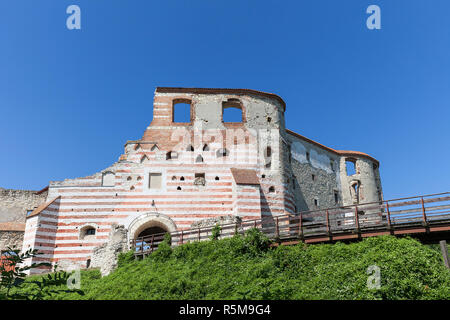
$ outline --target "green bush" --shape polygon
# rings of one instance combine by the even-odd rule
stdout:
[[[164,240],[164,241],[159,244],[157,249],[151,256],[150,254],[150,258],[155,260],[158,261],[165,261],[169,259],[172,253],[172,249],[170,245],[167,241]]]
[[[245,232],[244,243],[244,252],[253,255],[259,255],[263,253],[268,249],[271,242],[268,237],[259,230],[255,228],[251,228]]]
[[[159,245],[158,249],[144,260],[133,260],[133,251],[121,255],[118,269],[108,276],[100,278],[98,270],[82,271],[81,288],[84,292],[83,296],[72,293],[63,293],[52,295],[51,299],[450,299],[450,271],[445,268],[439,252],[411,238],[397,238],[390,236],[375,237],[349,244],[344,243],[269,247],[270,241],[256,230],[249,230],[244,236],[236,235],[230,238],[214,241],[194,242],[172,248],[165,242]],[[377,289],[368,289],[367,282],[370,275],[366,272],[371,265],[377,265],[380,270],[381,287]],[[34,284],[28,283],[23,289]]]
[[[132,250],[129,251],[124,253],[119,253],[118,258],[118,266],[119,268],[129,263],[134,261],[134,251]]]
[[[218,240],[219,237],[221,233],[222,228],[221,227],[219,224],[216,224],[212,229],[211,233],[212,233],[210,237],[210,240]]]

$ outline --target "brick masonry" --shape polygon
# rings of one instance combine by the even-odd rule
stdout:
[[[141,139],[128,141],[118,161],[101,171],[86,177],[50,182],[46,203],[27,218],[23,249],[36,248],[44,254],[33,261],[46,261],[63,265],[68,269],[76,267],[85,268],[93,259],[93,252],[99,252],[98,247],[106,248],[115,225],[125,227],[128,242],[149,228],[159,227],[167,231],[181,230],[223,217],[250,219],[342,205],[352,204],[355,200],[364,202],[377,201],[382,196],[377,160],[366,154],[350,151],[338,151],[322,145],[285,128],[285,104],[279,96],[251,90],[238,89],[156,88],[153,106],[153,119]],[[192,116],[183,123],[173,123],[174,105],[179,102],[190,103]],[[243,122],[229,123],[223,122],[223,112],[230,107],[241,109]],[[349,177],[345,169],[345,161],[350,160],[356,163],[357,174]],[[95,256],[94,265],[108,258]],[[86,236],[86,229],[93,233]]]

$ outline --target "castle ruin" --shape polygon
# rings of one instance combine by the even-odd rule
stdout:
[[[222,217],[237,217],[244,220],[354,204],[383,201],[378,161],[365,153],[332,149],[287,129],[285,125],[286,103],[275,94],[246,89],[215,89],[158,87],[155,91],[153,106],[153,119],[140,140],[126,141],[124,152],[115,164],[90,176],[50,182],[45,201],[26,216],[26,224],[22,247],[38,249],[44,255],[34,258],[33,262],[46,261],[67,268],[92,266],[93,252],[108,242],[115,227],[124,226],[124,244],[140,236],[186,229],[210,219]],[[179,107],[188,108],[188,118],[182,122],[177,122],[176,113]],[[230,122],[226,120],[226,112],[238,113],[238,120]],[[47,272],[48,268],[34,271]],[[349,164],[355,172],[347,170]]]

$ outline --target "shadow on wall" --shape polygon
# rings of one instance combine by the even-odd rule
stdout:
[[[267,206],[269,211],[269,212],[266,211],[265,215],[262,215],[262,211],[261,213],[262,223],[261,227],[264,229],[269,228],[273,226],[275,222],[274,221],[271,209],[270,210],[270,206],[268,206],[268,202],[266,197],[261,187],[259,187],[260,197],[260,201],[261,211],[263,206]]]
[[[293,191],[295,204],[297,208],[296,213],[300,212],[301,211],[308,211],[309,209],[305,199],[305,197],[300,187],[297,177],[296,178],[295,174],[293,179],[295,184],[295,190]]]

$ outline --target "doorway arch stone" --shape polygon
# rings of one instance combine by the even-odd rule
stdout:
[[[176,231],[177,229],[176,225],[173,220],[169,217],[165,215],[158,213],[147,213],[140,215],[133,220],[130,224],[128,228],[128,236],[129,240],[135,240],[139,235],[142,232],[146,229],[154,227],[158,227],[163,229],[170,233]]]

